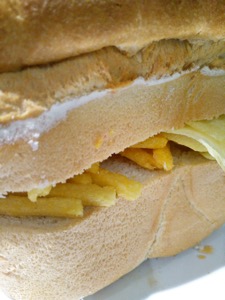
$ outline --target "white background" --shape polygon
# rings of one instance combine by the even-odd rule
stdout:
[[[86,300],[160,300],[180,300],[184,299],[195,300],[225,300],[225,226],[200,243],[201,246],[209,245],[213,247],[213,253],[205,255],[205,259],[199,259],[200,252],[196,249],[190,249],[174,257],[149,260],[145,262],[138,268],[115,283],[101,291],[95,295],[87,298]]]

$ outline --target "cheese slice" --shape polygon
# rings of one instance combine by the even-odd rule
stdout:
[[[225,114],[216,119],[199,121],[188,122],[184,127],[180,129],[176,129],[168,131],[165,135],[170,140],[172,140],[180,144],[188,147],[196,151],[202,152],[203,156],[208,156],[204,154],[207,151],[211,157],[215,159],[225,172]],[[184,138],[187,137],[187,139]]]

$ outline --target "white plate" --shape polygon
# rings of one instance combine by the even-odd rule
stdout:
[[[166,300],[170,299],[177,300],[186,299],[225,300],[225,226],[215,232],[208,238],[202,242],[200,246],[203,247],[207,245],[211,246],[213,250],[213,254],[206,254],[204,259],[199,259],[200,252],[196,249],[190,249],[174,257],[148,260],[135,270],[118,281],[94,295],[85,299],[90,300]]]
[[[208,238],[201,243],[201,248],[209,244],[213,249],[213,253],[209,254],[204,254],[205,258],[200,260],[199,255],[201,255],[198,249],[190,249],[174,257],[149,260],[145,262],[138,268],[129,274],[125,276],[113,284],[92,296],[86,298],[85,300],[166,300],[170,299],[177,300],[185,299],[224,300],[225,298],[225,226],[215,232]],[[0,293],[0,300],[9,300],[7,297]]]

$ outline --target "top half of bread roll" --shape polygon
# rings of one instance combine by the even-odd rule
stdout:
[[[0,194],[12,191],[25,191],[52,183],[62,182],[89,167],[92,163],[103,160],[127,147],[159,132],[183,126],[185,122],[192,120],[211,119],[225,113],[225,1],[152,1],[68,1],[2,0],[0,4],[0,176]]]
[[[50,63],[112,46],[131,56],[154,42],[173,39],[195,41],[218,41],[225,38],[225,0],[175,0],[171,1],[165,0],[99,0],[85,1],[75,0],[71,1],[55,0],[2,0],[0,4],[0,72],[17,70],[27,66]]]

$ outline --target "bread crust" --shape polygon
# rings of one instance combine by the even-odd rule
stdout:
[[[171,1],[163,0],[97,0],[93,1],[31,0],[2,0],[0,4],[0,26],[1,30],[0,49],[0,72],[12,71],[31,65],[44,64],[90,52],[110,46],[114,46],[131,55],[155,41],[166,39],[210,40],[215,41],[225,38],[225,21],[224,17],[225,9],[224,0],[213,1],[209,0],[186,0],[182,1],[176,0]]]
[[[118,88],[128,86],[137,78],[142,77],[147,80],[158,79],[168,77],[178,73],[186,73],[206,67],[210,69],[220,69],[225,71],[225,41],[199,41],[193,44],[187,41],[173,40],[163,40],[152,44],[131,57],[126,56],[115,48],[111,47],[94,52],[47,66],[28,68],[21,71],[0,74],[0,123],[5,125],[20,120],[36,117],[45,111],[50,109],[54,104],[67,102],[70,99],[81,97],[95,91],[101,91],[112,88],[112,92]]]
[[[3,288],[13,299],[49,299],[78,299],[93,293],[116,280],[133,269],[148,257],[157,257],[177,254],[177,253],[195,245],[219,226],[225,221],[225,205],[224,201],[225,181],[223,172],[215,162],[205,160],[192,151],[178,156],[175,169],[169,173],[161,171],[146,171],[120,158],[106,162],[107,167],[140,180],[144,185],[143,193],[139,199],[133,202],[126,201],[119,199],[116,205],[109,208],[95,208],[87,212],[86,216],[81,220],[66,220],[32,218],[28,219],[21,219],[1,217],[1,229],[0,233],[1,247],[0,281]]]

